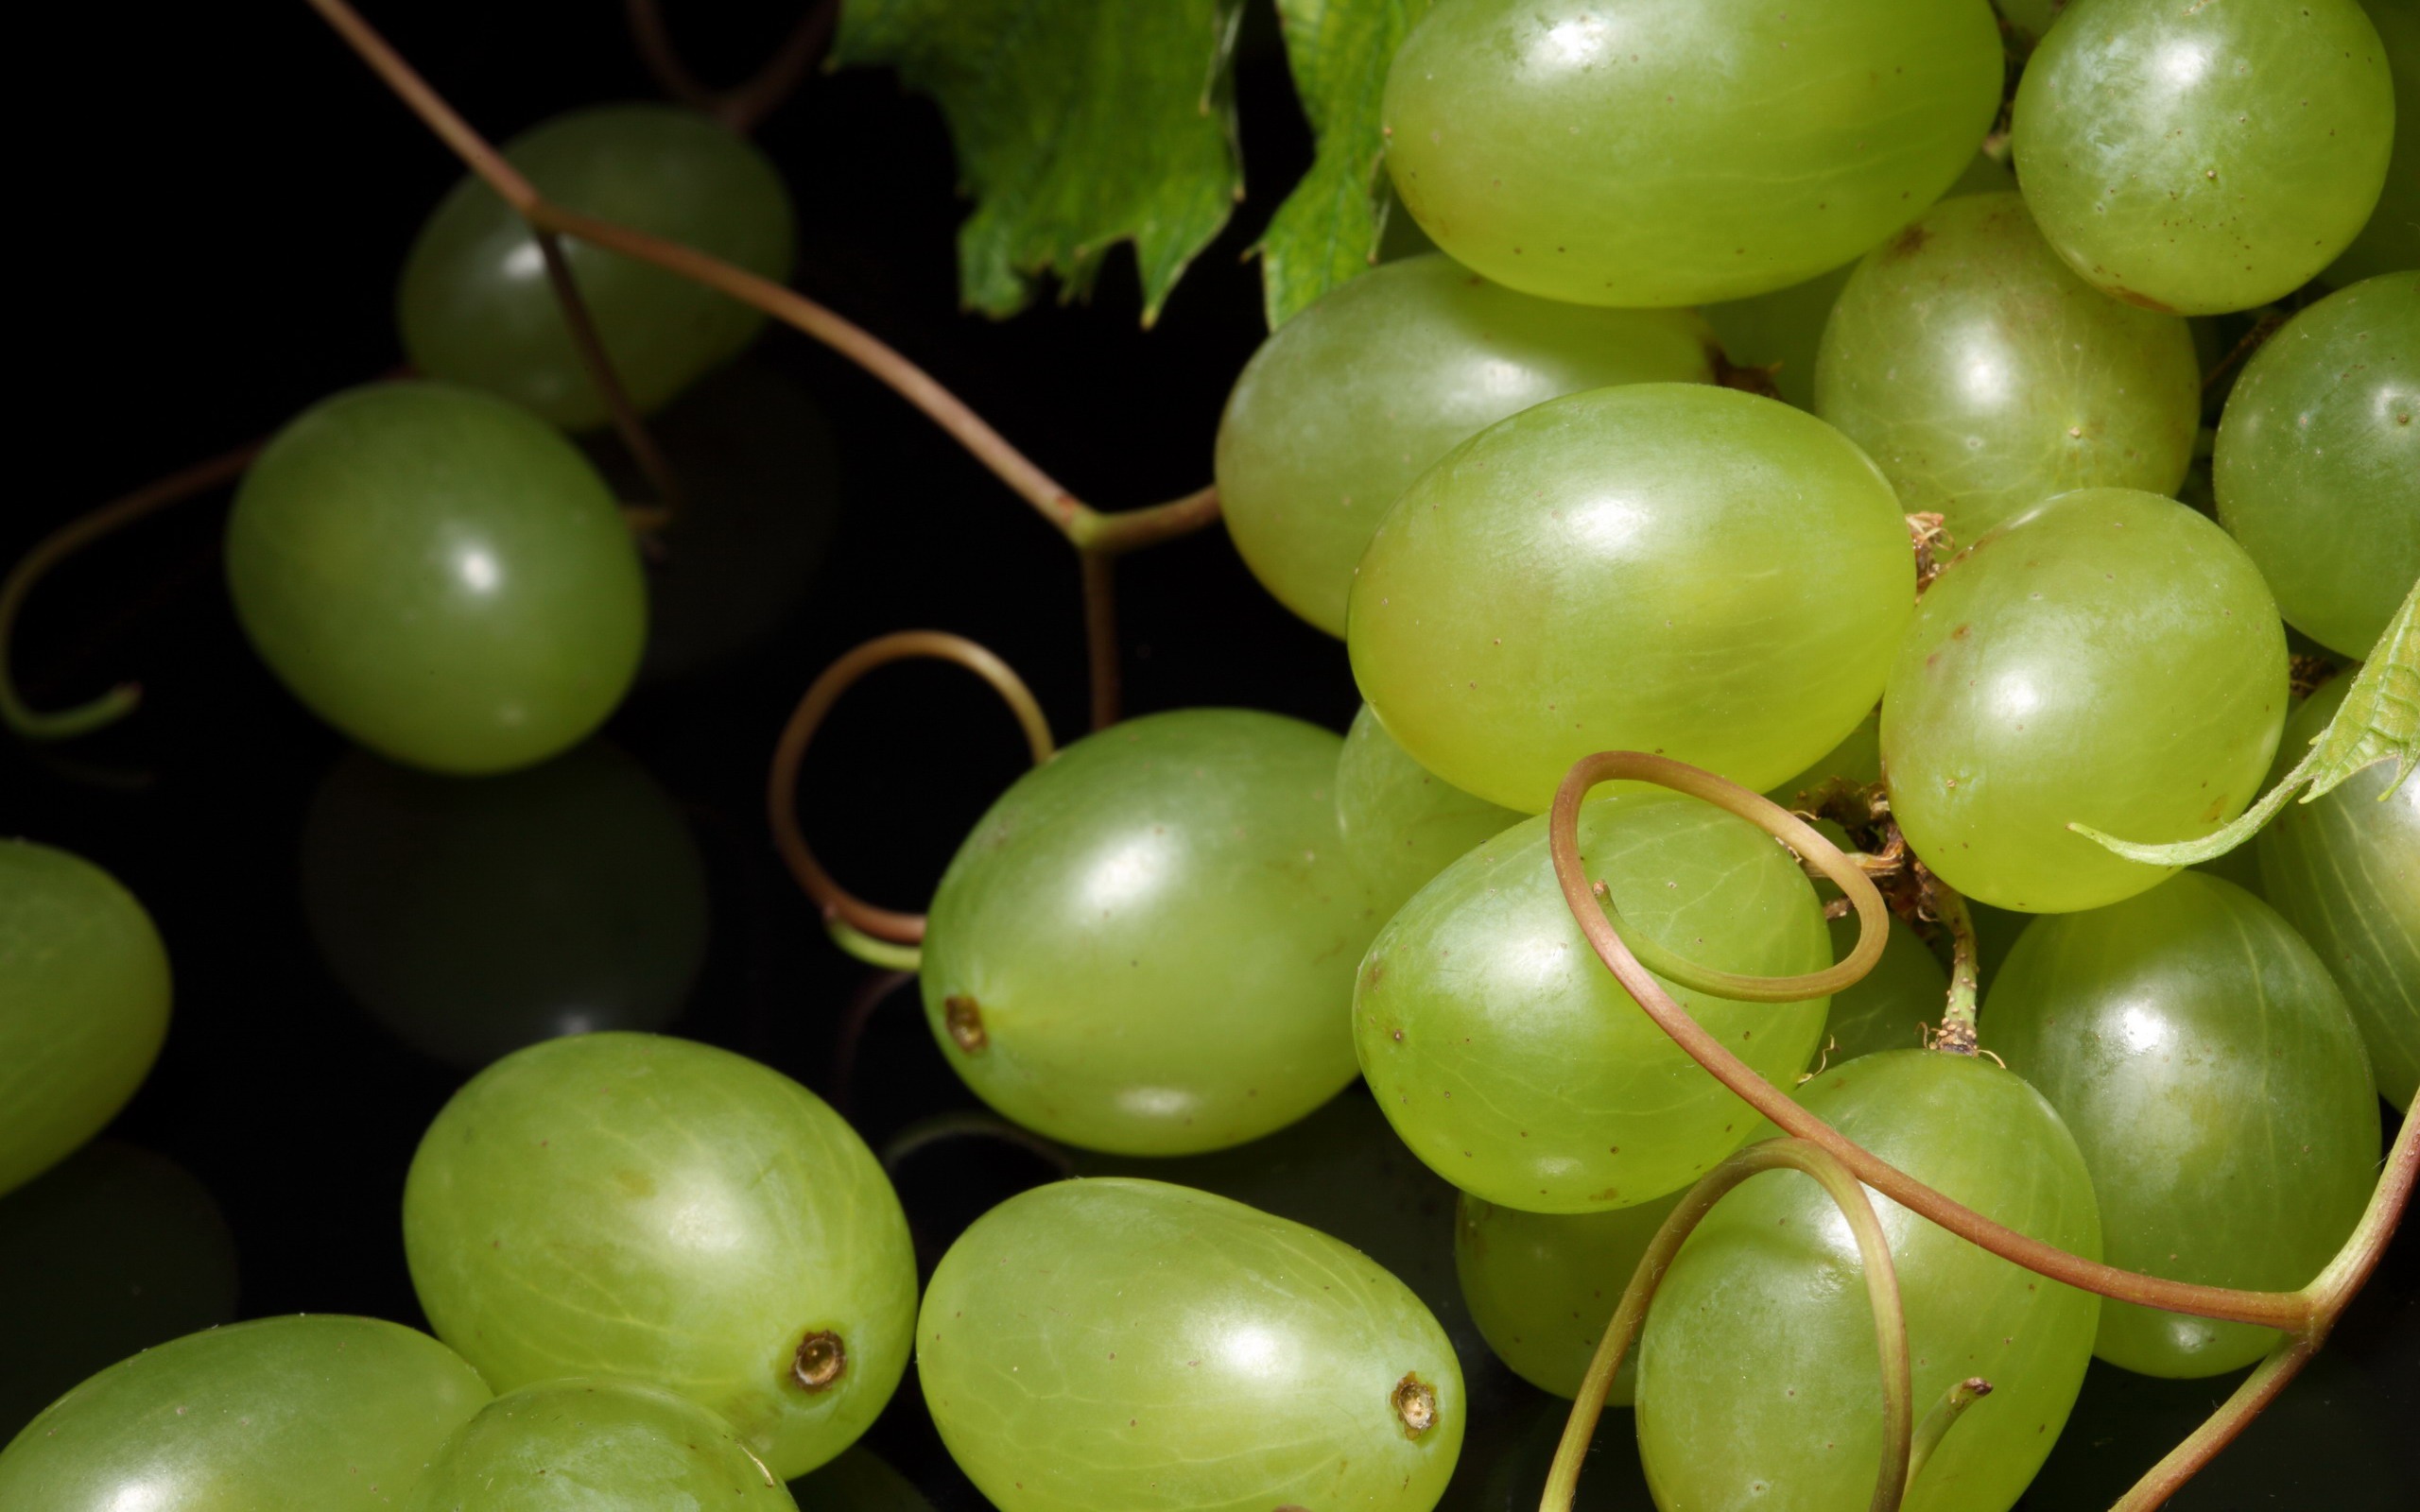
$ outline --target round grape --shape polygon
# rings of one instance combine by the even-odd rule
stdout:
[[[488,1404],[451,1436],[404,1504],[406,1512],[669,1512],[673,1508],[730,1508],[736,1512],[796,1512],[791,1496],[725,1422],[693,1401],[655,1386],[607,1379],[566,1379],[511,1391]]]
[[[1865,977],[1831,997],[1825,1023],[1823,1057],[1832,1066],[1881,1051],[1917,1048],[1924,1028],[1940,1023],[1945,1009],[1948,974],[1928,946],[1905,920],[1893,918],[1883,954]],[[1828,921],[1833,958],[1845,958],[1855,947],[1859,926],[1853,915]]]
[[[1576,1397],[1598,1345],[1645,1250],[1683,1194],[1676,1193],[1631,1207],[1599,1212],[1551,1214],[1526,1212],[1463,1194],[1458,1208],[1453,1250],[1462,1297],[1491,1348],[1508,1366],[1538,1388],[1564,1398]],[[1620,1364],[1606,1399],[1613,1406],[1629,1406],[1634,1400],[1635,1348]]]
[[[2393,79],[2396,103],[2394,142],[2384,190],[2363,232],[2321,277],[2339,287],[2386,272],[2420,267],[2420,7],[2408,0],[2363,0],[2364,9],[2379,34]]]
[[[1348,730],[1336,779],[1337,815],[1346,851],[1367,884],[1378,917],[1390,917],[1450,863],[1523,818],[1523,815],[1473,797],[1432,774],[1405,752],[1364,703]]]

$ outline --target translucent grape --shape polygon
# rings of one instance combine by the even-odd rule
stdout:
[[[1825,1023],[1823,1054],[1827,1064],[1837,1065],[1868,1054],[1918,1047],[1920,1027],[1939,1023],[1945,1008],[1948,973],[1925,941],[1904,920],[1893,918],[1882,956],[1865,977],[1831,997]],[[1854,915],[1828,921],[1834,958],[1845,958],[1854,948],[1859,928]]]
[[[1826,325],[1816,377],[1816,412],[1863,447],[1891,480],[1905,509],[1941,512],[1952,541],[1962,545],[2052,493],[2111,485],[2171,494],[2185,479],[2201,422],[2201,372],[2186,320],[2110,300],[2077,276],[2044,241],[2017,194],[1949,198],[1862,259]]]
[[[1685,1186],[1746,1139],[1755,1117],[1662,1032],[1597,960],[1569,914],[1551,869],[1545,816],[1527,820],[1459,860],[1392,919],[1364,958],[1352,1019],[1363,1070],[1383,1109],[1414,1153],[1461,1189],[1501,1205],[1547,1213],[1632,1207]],[[1710,805],[1657,790],[1598,798],[1582,810],[1579,834],[1590,879],[1605,881],[1625,926],[1715,970],[1780,976],[1829,965],[1821,908],[1806,874],[1758,829]],[[1665,985],[1692,1015],[1766,1076],[1787,1082],[1810,1061],[1820,1041],[1825,999],[1783,1005],[1736,1003]]]
[[[1413,483],[1378,528],[1355,584],[1348,643],[1357,682],[1389,732],[1421,764],[1453,784],[1505,807],[1540,812],[1578,756],[1614,747],[1663,752],[1761,790],[1807,765],[1841,740],[1873,707],[1909,612],[1914,576],[1905,525],[1890,486],[1858,449],[1823,422],[1779,403],[1726,388],[1657,383],[1600,390],[1545,403],[1478,434]]]
[[[1344,854],[1334,802],[1340,739],[1302,722],[1245,710],[1187,710],[1131,720],[1080,741],[1019,780],[978,822],[943,876],[932,902],[920,981],[928,1022],[944,1057],[980,1097],[1009,1119],[1070,1144],[1131,1155],[1183,1155],[1241,1143],[1304,1117],[1354,1077],[1348,1014],[1354,967],[1377,922],[1357,873]]]
[[[2339,287],[2386,272],[2420,267],[2420,7],[2408,0],[2363,0],[2364,8],[2383,44],[2396,99],[2394,144],[2381,198],[2361,233],[2321,277]]]
[[[2360,1031],[2318,956],[2271,907],[2224,881],[2187,871],[2137,897],[2105,908],[2047,919],[2029,929],[1998,977],[1981,1019],[1985,1043],[2055,1106],[2082,1150],[2101,1210],[2110,1263],[2175,1280],[2256,1290],[2291,1291],[2314,1278],[2350,1232],[2368,1198],[2380,1146],[2377,1101]],[[2276,1332],[2104,1301],[2095,1352],[2126,1368],[2160,1377],[2209,1376],[2252,1364],[2280,1342]]]
[[[611,493],[575,448],[529,412],[475,390],[417,381],[358,387],[320,403],[288,424],[263,452],[241,486],[227,527],[227,571],[239,620],[261,656],[304,704],[358,742],[407,765],[473,775],[529,765],[574,746],[613,712],[633,677],[645,633],[645,593],[636,554]]]
[[[1336,779],[1337,814],[1345,850],[1367,884],[1377,914],[1388,918],[1433,877],[1478,844],[1518,822],[1525,816],[1475,798],[1432,774],[1405,752],[1364,703],[1348,730]]]
[[[171,992],[169,965],[161,939],[140,902],[106,872],[71,853],[25,840],[0,839],[0,1194],[14,1190],[65,1158],[107,1125],[141,1085],[158,1055],[167,1028]]]
[[[1461,1374],[1443,1332],[1402,1283],[1356,1250],[1315,1230],[1206,1193],[1148,1180],[1103,1178],[1063,1182],[1025,1192],[994,1209],[958,1239],[934,1272],[917,1325],[918,1368],[927,1405],[952,1457],[1000,1512],[1081,1507],[1156,1507],[1253,1512],[1287,1505],[1426,1511],[1444,1489],[1465,1433]]]
[[[504,156],[555,203],[693,247],[774,282],[787,280],[793,254],[793,212],[778,172],[762,152],[737,133],[689,111],[659,104],[621,104],[577,110],[547,121],[505,144]],[[500,392],[572,430],[604,424],[610,415],[569,335],[539,248],[523,217],[475,176],[466,175],[433,213],[411,249],[397,293],[398,322],[411,362],[430,376]],[[668,271],[565,236],[561,244],[616,373],[636,407],[649,411],[747,345],[764,318],[754,309]]]
[[[2282,725],[2288,697],[2284,632],[2255,565],[2216,524],[2185,506],[2143,492],[2102,488],[2059,495],[1982,537],[1930,585],[1902,644],[1882,706],[1881,743],[1894,816],[1916,852],[1956,890],[2003,908],[2041,913],[2103,906],[2154,886],[2170,869],[2123,859],[2066,826],[2080,821],[2135,842],[2164,843],[2210,833],[2257,795]]]
[[[2355,0],[2298,0],[2297,4],[2174,6],[2168,0],[2077,0],[2031,57],[2014,101],[2013,146],[2026,198],[2049,243],[2092,284],[2131,302],[2190,315],[2247,309],[2282,297],[2312,278],[2349,245],[2370,216],[2385,180],[2395,106],[2380,38]]]
[[[1950,185],[1989,128],[2001,87],[2002,57],[1993,15],[1982,0],[1851,0],[1782,9],[1744,0],[1443,0],[1414,26],[1392,60],[1382,110],[1389,168],[1400,200],[1443,249],[1469,267],[1515,289],[1582,303],[1658,307],[1741,298],[1796,284],[1861,253]]]
[[[411,1164],[404,1197],[405,1246],[417,1295],[435,1330],[504,1391],[560,1377],[614,1375],[666,1386],[716,1412],[778,1477],[799,1475],[846,1448],[882,1410],[909,1358],[916,1276],[907,1220],[886,1177],[860,1138],[814,1094],[764,1066],[710,1046],[640,1034],[603,1033],[545,1041],[501,1059],[459,1091],[433,1123]]]
[[[659,1512],[678,1508],[729,1508],[738,1512],[795,1512],[791,1496],[724,1421],[683,1396],[653,1386],[607,1379],[570,1379],[523,1388],[496,1398],[453,1435],[404,1504],[406,1512]]]
[[[1544,1215],[1503,1207],[1464,1194],[1458,1207],[1453,1250],[1463,1297],[1492,1349],[1512,1369],[1539,1388],[1564,1398],[1575,1397],[1601,1335],[1648,1246],[1682,1195],[1678,1192],[1634,1206],[1599,1212]],[[1616,1373],[1607,1400],[1618,1407],[1632,1404],[1635,1371],[1634,1349]]]
[[[1751,1177],[1718,1206],[1683,1248],[1651,1304],[1639,1349],[1636,1417],[1640,1450],[1657,1503],[1666,1508],[1765,1504],[1804,1512],[1862,1512],[1872,1499],[1883,1424],[1874,1327],[1855,1243],[1829,1198],[1810,1178],[1786,1170]],[[1962,1416],[1918,1475],[1904,1505],[1911,1512],[2002,1512],[2015,1501],[2061,1432],[2089,1361],[2100,1298],[2022,1269],[1877,1196],[1905,1306],[1918,1418],[1959,1381],[1981,1376],[1995,1390]],[[2083,1158],[2052,1108],[2022,1079],[1980,1058],[1906,1049],[1862,1057],[1809,1082],[1799,1100],[1847,1137],[1918,1179],[1999,1222],[2079,1255],[2100,1257],[2102,1228]]]
[[[2213,464],[2220,519],[2257,562],[2289,623],[2333,649],[2356,658],[2367,656],[2420,573],[2420,270],[2387,274],[2341,290],[2298,314],[2248,361],[2223,411]]]

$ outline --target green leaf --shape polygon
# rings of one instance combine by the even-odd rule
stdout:
[[[2357,676],[2345,700],[2306,755],[2272,791],[2232,823],[2204,839],[2167,845],[2145,845],[2120,840],[2078,822],[2067,827],[2128,859],[2162,866],[2189,866],[2227,852],[2250,838],[2300,790],[2306,804],[2325,794],[2357,772],[2381,762],[2394,763],[2394,772],[2380,799],[2395,791],[2420,760],[2420,582],[2415,582],[2392,623]]]
[[[1057,276],[1063,300],[1087,294],[1108,250],[1120,240],[1135,244],[1148,326],[1190,261],[1219,232],[1243,191],[1229,66],[1242,0],[847,0],[834,55],[839,64],[892,64],[908,86],[932,96],[942,110],[976,211],[959,230],[960,288],[967,305],[999,318],[1028,304],[1044,273]]]

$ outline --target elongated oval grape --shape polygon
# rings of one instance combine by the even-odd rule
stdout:
[[[725,1421],[685,1398],[658,1387],[613,1379],[567,1379],[527,1387],[499,1396],[454,1433],[404,1504],[407,1512],[665,1512],[672,1508],[731,1508],[737,1512],[794,1512],[796,1503]]]
[[[1149,1180],[1098,1178],[1060,1182],[1012,1196],[971,1226],[936,1267],[917,1324],[918,1372],[933,1420],[954,1459],[1000,1512],[1121,1505],[1253,1512],[1287,1505],[1426,1511],[1444,1490],[1464,1435],[1465,1401],[1456,1356],[1432,1316],[1399,1281],[1356,1249],[1313,1229],[1207,1193]]]
[[[1702,1069],[1640,1009],[1598,960],[1569,913],[1552,871],[1544,816],[1503,833],[1452,866],[1392,919],[1364,957],[1352,1018],[1363,1070],[1384,1110],[1413,1152],[1458,1187],[1492,1202],[1539,1212],[1578,1212],[1634,1206],[1683,1187],[1744,1141],[1756,1121],[1746,1106]],[[1582,809],[1579,840],[1590,880],[1606,882],[1624,926],[1712,969],[1770,976],[1817,971],[1828,964],[1822,911],[1806,875],[1758,829],[1708,804],[1656,791],[1634,791],[1597,799]],[[1767,1077],[1788,1082],[1811,1059],[1822,1036],[1825,999],[1781,1005],[1737,1003],[1664,984],[1689,1013]]]
[[[2187,321],[2110,300],[2077,276],[2043,240],[2018,195],[2011,193],[1948,198],[1863,258],[1826,324],[1816,377],[1816,412],[1865,449],[1892,482],[1905,509],[1941,512],[1953,542],[1962,544],[2052,493],[2108,485],[2171,494],[2186,478],[2201,421],[2201,373]]]
[[[1931,950],[1908,923],[1893,917],[1882,955],[1866,976],[1830,998],[1822,1051],[1827,1064],[1837,1065],[1868,1054],[1918,1047],[1921,1027],[1940,1022],[1945,1008],[1948,974]],[[1855,947],[1858,930],[1855,915],[1828,921],[1834,958],[1845,958]]]
[[[1768,1505],[1806,1512],[1862,1512],[1872,1499],[1883,1424],[1876,1336],[1857,1244],[1826,1194],[1806,1176],[1784,1170],[1754,1177],[1720,1202],[1683,1247],[1651,1305],[1640,1345],[1636,1417],[1640,1450],[1657,1503],[1665,1508]],[[2089,1363],[2100,1298],[2021,1269],[1878,1197],[1875,1203],[1891,1247],[1908,1326],[1915,1410],[1920,1419],[1958,1382],[1980,1376],[1995,1388],[1958,1420],[1918,1475],[1904,1504],[1911,1512],[2005,1512],[2058,1438]],[[2021,1078],[1979,1058],[1910,1049],[1860,1057],[1808,1083],[1799,1101],[1858,1145],[1988,1217],[2073,1253],[2098,1259],[2103,1231],[2083,1159],[2049,1104]]]
[[[2379,1153],[2377,1100],[2360,1032],[2321,960],[2273,908],[2223,880],[2186,871],[2142,895],[2105,908],[2047,919],[2028,930],[1997,979],[1981,1019],[1985,1042],[2055,1106],[2082,1150],[2100,1206],[2110,1263],[2174,1280],[2255,1290],[2291,1291],[2314,1279],[2361,1216]],[[2210,1376],[2256,1362],[2280,1341],[2276,1332],[2104,1301],[2095,1352],[2131,1370],[2166,1377]]]
[[[690,246],[776,283],[787,279],[793,253],[793,212],[778,172],[761,151],[737,133],[685,109],[648,103],[593,107],[556,116],[505,144],[504,155],[543,195],[561,205]],[[431,215],[411,249],[397,292],[398,321],[405,349],[415,365],[430,376],[497,391],[571,430],[602,425],[610,412],[575,347],[538,245],[524,218],[475,175],[466,175]],[[565,236],[562,250],[614,370],[635,406],[649,411],[748,344],[764,318],[755,309],[677,274]]]
[[[2315,800],[2289,804],[2261,833],[2255,846],[2266,897],[2315,949],[2341,988],[2362,1032],[2378,1091],[2408,1114],[2420,1089],[2420,780],[2408,778],[2389,796],[2394,767],[2381,764],[2363,769]],[[2347,671],[2315,693],[2290,719],[2277,757],[2280,769],[2299,761],[2340,709],[2354,679]]]
[[[0,1194],[10,1192],[50,1168],[99,1132],[134,1093],[150,1070],[166,1034],[171,994],[169,964],[161,939],[141,903],[106,872],[70,852],[21,839],[0,839]]]
[[[2339,291],[2297,315],[2247,362],[2222,414],[2213,466],[2220,519],[2258,564],[2289,623],[2333,649],[2355,658],[2367,657],[2420,572],[2420,270],[2391,273]]]
[[[1368,885],[1376,915],[1388,918],[1426,884],[1468,850],[1521,820],[1525,816],[1467,794],[1421,766],[1389,734],[1365,703],[1348,730],[1336,779],[1336,810],[1345,850]]]
[[[1645,383],[1549,401],[1488,429],[1455,450],[1410,487],[1380,525],[1355,582],[1348,644],[1357,685],[1388,730],[1418,762],[1457,786],[1504,807],[1540,812],[1575,759],[1609,747],[1662,752],[1761,791],[1825,754],[1873,707],[1910,610],[1914,574],[1904,523],[1890,487],[1863,454],[1826,424],[1777,402],[1721,387]]]
[[[2258,791],[2282,727],[2288,696],[2284,632],[2256,566],[2216,524],[2185,506],[2140,491],[2104,489],[2061,494],[1980,538],[1930,585],[1901,645],[1882,707],[1882,750],[1894,816],[1918,854],[1959,892],[2002,908],[2040,913],[2098,907],[2149,889],[2172,869],[2123,859],[2066,826],[2081,821],[2130,841],[2162,843],[2203,836],[2236,816]]]
[[[405,1247],[417,1295],[435,1330],[501,1390],[568,1376],[615,1375],[666,1386],[714,1411],[781,1478],[804,1473],[854,1442],[889,1400],[909,1358],[916,1274],[906,1218],[883,1171],[856,1134],[815,1095],[772,1070],[714,1047],[653,1036],[609,1032],[546,1041],[505,1057],[472,1080],[441,1110],[413,1159],[403,1199]]]
[[[1280,601],[1317,627],[1342,637],[1351,580],[1379,520],[1403,490],[1455,445],[1496,421],[1562,394],[1641,381],[1711,382],[1715,375],[1713,336],[1689,311],[1582,309],[1512,292],[1435,254],[1391,264],[1347,283],[1274,332],[1247,365],[1228,401],[1217,441],[1217,476],[1223,516],[1246,564]]]
[[[198,1332],[138,1353],[95,1375],[51,1405],[0,1452],[0,1505],[51,1512],[128,1512],[131,1508],[311,1508],[313,1512],[382,1512],[401,1501],[449,1435],[491,1400],[491,1391],[467,1363],[428,1335],[380,1319],[323,1314],[263,1319]]]
[[[1492,1349],[1514,1371],[1538,1388],[1564,1398],[1576,1397],[1598,1345],[1646,1248],[1683,1194],[1676,1193],[1631,1207],[1598,1212],[1553,1214],[1525,1212],[1464,1194],[1458,1204],[1453,1252],[1463,1298]],[[1616,1373],[1607,1400],[1618,1407],[1634,1400],[1635,1347]]]
[[[2364,9],[2379,34],[2392,76],[2396,102],[2394,143],[2385,183],[2377,204],[2362,232],[2322,277],[2340,287],[2386,272],[2420,267],[2420,7],[2410,0],[2363,0]]]
[[[1070,1144],[1128,1155],[1184,1155],[1240,1143],[1304,1117],[1354,1076],[1348,1015],[1354,966],[1378,922],[1341,844],[1334,803],[1339,737],[1298,721],[1244,710],[1188,710],[1133,719],[1081,740],[1016,782],[978,822],[942,877],[931,905],[920,981],[928,1022],[944,1057],[980,1097],[1007,1118]]]
[[[2001,84],[2001,50],[1990,9],[1979,0],[1853,0],[1781,9],[1742,0],[1443,0],[1412,28],[1392,60],[1382,108],[1389,170],[1400,199],[1444,252],[1512,288],[1582,303],[1656,307],[1739,298],[1792,284],[1858,255],[1949,186],[1989,129]]]
[[[2014,101],[2013,146],[2024,195],[2050,245],[2093,285],[2134,303],[2191,315],[2247,309],[2281,297],[2314,277],[2349,245],[2370,216],[2385,180],[2395,106],[2380,38],[2355,0],[2178,6],[2165,0],[2077,0],[2031,57]]]
[[[239,489],[226,536],[227,571],[238,618],[260,655],[305,705],[359,743],[408,765],[477,775],[530,765],[576,745],[613,711],[634,675],[645,632],[644,585],[631,540],[602,480],[566,439],[526,410],[473,389],[414,381],[366,386],[325,400],[288,424],[265,449]]]

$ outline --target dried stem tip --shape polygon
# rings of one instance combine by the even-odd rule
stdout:
[[[1435,1390],[1413,1374],[1408,1372],[1397,1383],[1391,1394],[1391,1404],[1408,1437],[1418,1438],[1435,1425],[1438,1416]]]
[[[944,1022],[951,1039],[962,1052],[973,1054],[985,1048],[989,1040],[976,998],[966,994],[953,994],[946,998],[944,1004]]]
[[[846,1371],[847,1356],[843,1341],[838,1333],[828,1329],[807,1333],[799,1343],[792,1367],[792,1376],[799,1385],[808,1392],[821,1392],[834,1385]]]

